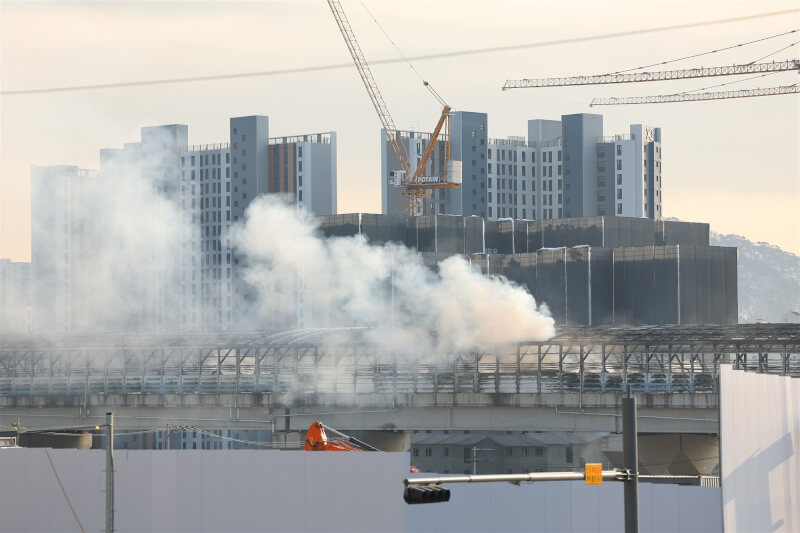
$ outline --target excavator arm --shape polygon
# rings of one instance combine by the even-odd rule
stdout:
[[[305,445],[305,451],[378,451],[377,449],[353,437],[344,434],[318,421],[314,421],[306,432]],[[332,437],[327,436],[330,433]]]
[[[379,451],[378,449],[353,437],[349,436],[321,423],[320,421],[315,421],[310,426],[306,433],[304,451]],[[413,465],[409,468],[411,473],[420,473],[419,469]]]

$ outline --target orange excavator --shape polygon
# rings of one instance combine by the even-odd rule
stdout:
[[[349,436],[326,425],[319,421],[315,421],[310,426],[306,433],[304,451],[381,451],[376,448],[353,437]],[[416,466],[410,466],[410,473],[419,473],[420,471]]]

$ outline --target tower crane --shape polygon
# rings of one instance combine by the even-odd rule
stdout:
[[[507,80],[503,86],[503,90],[523,88],[535,88],[565,86],[575,86],[673,80],[695,78],[778,72],[794,70],[800,70],[800,60],[794,59],[777,62],[753,63],[713,67],[707,67],[648,72],[619,73],[599,75],[529,79],[515,80]]]
[[[714,100],[736,98],[767,96],[783,94],[795,94],[800,93],[800,85],[795,84],[793,85],[783,86],[760,89],[746,89],[731,91],[725,91],[698,93],[694,94],[690,93],[681,93],[669,95],[647,96],[642,97],[598,98],[594,98],[589,106],[608,105],[631,104],[666,103]]]
[[[800,59],[791,59],[783,61],[764,63],[751,62],[746,64],[700,68],[694,68],[648,72],[618,73],[599,75],[510,80],[506,81],[502,89],[507,90],[511,89],[593,85],[678,80],[685,79],[763,73],[760,77],[784,71],[800,71]],[[605,105],[663,103],[715,100],[722,99],[793,94],[800,92],[800,86],[796,83],[777,87],[698,93],[685,92],[663,95],[637,97],[605,98],[594,98],[590,106]]]
[[[401,188],[404,201],[404,210],[407,215],[415,216],[422,214],[422,199],[430,196],[429,190],[461,187],[461,169],[460,162],[450,160],[450,142],[449,121],[451,108],[426,80],[422,82],[443,107],[440,117],[428,143],[412,173],[408,152],[389,111],[339,0],[326,0],[329,6],[377,114],[401,169],[389,173],[389,184]],[[440,176],[424,176],[425,170],[440,135],[444,137],[444,164]]]

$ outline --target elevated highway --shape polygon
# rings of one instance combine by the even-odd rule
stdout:
[[[783,323],[729,326],[561,327],[553,339],[520,343],[496,352],[471,352],[409,357],[385,351],[367,341],[366,329],[302,330],[283,332],[239,332],[219,334],[70,336],[66,337],[4,337],[0,342],[0,427],[17,417],[36,427],[72,427],[92,424],[111,409],[120,429],[159,428],[168,424],[215,428],[236,427],[301,430],[317,417],[341,429],[599,431],[620,432],[620,400],[629,387],[638,398],[641,433],[717,433],[719,365],[730,364],[758,371],[800,376],[800,326]]]

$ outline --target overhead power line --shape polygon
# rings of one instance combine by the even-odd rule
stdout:
[[[696,58],[753,44],[795,33],[800,31],[800,29],[794,29],[789,31],[776,34],[757,39],[703,52],[681,57],[659,62],[614,72],[609,74],[620,74],[640,70],[651,67],[664,65]]]
[[[535,88],[565,86],[572,86],[660,81],[746,74],[800,70],[800,60],[793,59],[779,62],[749,64],[661,71],[598,75],[514,80],[506,81],[502,90],[521,88]]]
[[[394,58],[370,61],[371,65],[443,59],[489,53],[494,53],[610,39],[675,30],[739,22],[756,19],[785,15],[800,12],[800,8],[721,19],[640,29],[589,36],[494,47],[479,48],[399,58]],[[7,96],[67,92],[174,84],[284,75],[352,68],[352,63],[333,64],[270,70],[266,71],[184,77],[69,86],[10,90],[0,91],[0,96]]]
[[[777,50],[755,60],[750,63],[757,63],[782,51],[792,47],[798,44],[800,44],[800,41],[795,41],[795,42],[781,48]]]
[[[699,92],[714,88],[740,83],[764,77],[772,76],[779,73],[775,72],[771,72],[741,79],[729,82],[722,83],[691,90],[683,91],[678,94],[687,94]]]
[[[44,449],[45,453],[49,462],[51,469],[55,477],[62,494],[81,532],[85,533],[85,529],[82,524],[71,502],[61,481],[57,471],[48,450]]]
[[[760,89],[747,89],[732,91],[697,93],[686,93],[666,95],[635,97],[605,98],[594,98],[589,106],[633,104],[670,103],[714,100],[738,98],[766,96],[770,96],[800,93],[800,86],[794,85],[775,87]]]

